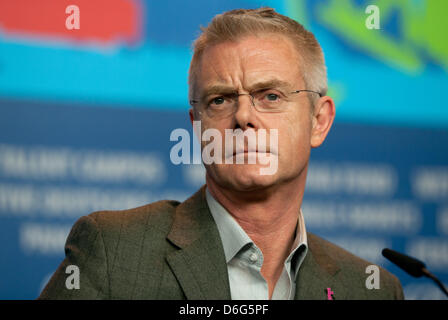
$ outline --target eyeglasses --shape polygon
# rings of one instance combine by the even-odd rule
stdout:
[[[322,94],[318,92],[310,90],[298,90],[286,94],[276,89],[271,89],[267,90],[263,90],[252,93],[233,93],[217,95],[212,97],[203,99],[203,101],[197,100],[190,100],[190,105],[195,105],[199,104],[203,106],[205,112],[209,118],[224,118],[233,114],[237,109],[240,96],[249,96],[253,106],[258,112],[265,113],[275,113],[284,112],[287,104],[290,100],[291,95],[297,94],[301,92],[306,92],[315,93],[322,97]],[[203,113],[200,109],[199,113]]]

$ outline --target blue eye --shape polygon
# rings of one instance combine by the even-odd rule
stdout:
[[[278,95],[273,93],[270,93],[266,95],[266,99],[270,101],[276,101],[280,98],[279,97]]]

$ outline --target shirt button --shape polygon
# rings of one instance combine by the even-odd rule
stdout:
[[[252,253],[249,258],[252,263],[255,263],[258,259],[258,258],[257,254],[253,253]]]

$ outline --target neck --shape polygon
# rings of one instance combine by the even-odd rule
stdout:
[[[305,184],[305,178],[290,181],[289,183],[276,187],[274,191],[258,190],[254,192],[237,192],[219,187],[207,174],[206,177],[207,186],[212,196],[230,213],[252,240],[260,249],[263,254],[263,264],[261,270],[262,275],[268,283],[269,295],[269,299],[271,298],[277,281],[281,274],[285,260],[290,253],[294,242],[294,235],[298,221],[298,216],[302,201]],[[306,177],[306,169],[304,174]]]
[[[274,250],[273,244],[281,242],[284,247],[286,242],[293,241],[293,237],[303,196],[305,184],[305,179],[300,179],[292,180],[282,185],[276,186],[267,190],[260,190],[247,192],[235,191],[223,188],[217,185],[207,174],[206,179],[208,189],[212,196],[228,211],[260,249],[264,252]]]

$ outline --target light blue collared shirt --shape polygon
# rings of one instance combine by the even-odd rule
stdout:
[[[263,254],[238,223],[230,214],[206,189],[206,198],[209,208],[217,226],[223,245],[227,266],[232,300],[269,300],[269,295],[268,285],[261,273],[261,269],[263,262]],[[299,211],[298,220],[295,239],[290,253],[284,263],[284,267],[282,273],[275,286],[272,296],[272,300],[294,300],[296,284],[296,278],[300,267],[306,255],[308,248],[305,226],[303,216],[301,211]]]

